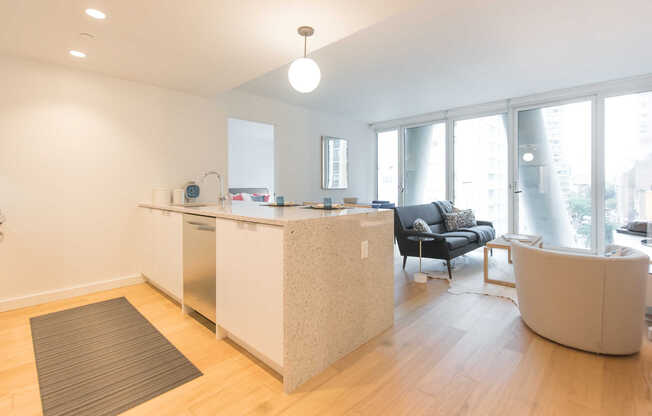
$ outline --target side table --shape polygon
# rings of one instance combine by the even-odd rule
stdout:
[[[425,241],[432,241],[435,239],[430,237],[410,236],[406,238],[410,239],[409,240],[418,242],[419,246],[419,272],[414,274],[414,278],[415,282],[420,283],[427,283],[427,275],[422,272],[422,243]]]

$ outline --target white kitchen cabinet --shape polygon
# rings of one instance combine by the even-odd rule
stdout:
[[[277,371],[283,373],[283,246],[284,231],[282,226],[271,225],[217,218],[216,223],[216,273],[217,325],[256,356]]]
[[[142,224],[141,273],[154,285],[179,302],[182,300],[182,278],[183,274],[182,265],[182,225],[183,215],[179,213],[149,208],[141,208]]]

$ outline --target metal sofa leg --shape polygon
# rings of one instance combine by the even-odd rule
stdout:
[[[404,256],[403,259],[403,270],[405,270],[407,258],[407,256]]]
[[[448,259],[446,260],[447,266],[449,277],[449,279],[452,280],[452,275],[451,268],[450,259]]]

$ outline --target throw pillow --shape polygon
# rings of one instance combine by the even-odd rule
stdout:
[[[469,209],[464,210],[459,210],[456,212],[443,214],[444,218],[444,224],[447,231],[450,232],[455,231],[459,229],[472,227],[477,225],[473,210]]]
[[[425,233],[431,233],[431,230],[428,224],[423,219],[419,218],[418,218],[414,221],[413,225],[413,229],[418,232]]]
[[[236,194],[231,194],[231,199],[234,201],[252,201],[252,197],[251,194],[245,193],[240,193]]]
[[[448,232],[454,231],[458,229],[458,224],[457,226],[459,214],[457,213],[445,213],[443,214],[444,218],[444,223],[445,227]]]
[[[472,227],[477,225],[477,224],[473,210],[469,209],[461,210],[461,211],[457,212],[458,216],[457,223],[457,228],[467,228]]]
[[[253,201],[269,202],[270,196],[269,194],[263,194],[255,193],[252,196]]]

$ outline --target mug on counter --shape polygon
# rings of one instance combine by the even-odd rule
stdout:
[[[183,205],[185,202],[185,193],[184,189],[174,189],[173,191],[173,195],[172,199],[174,205]]]

